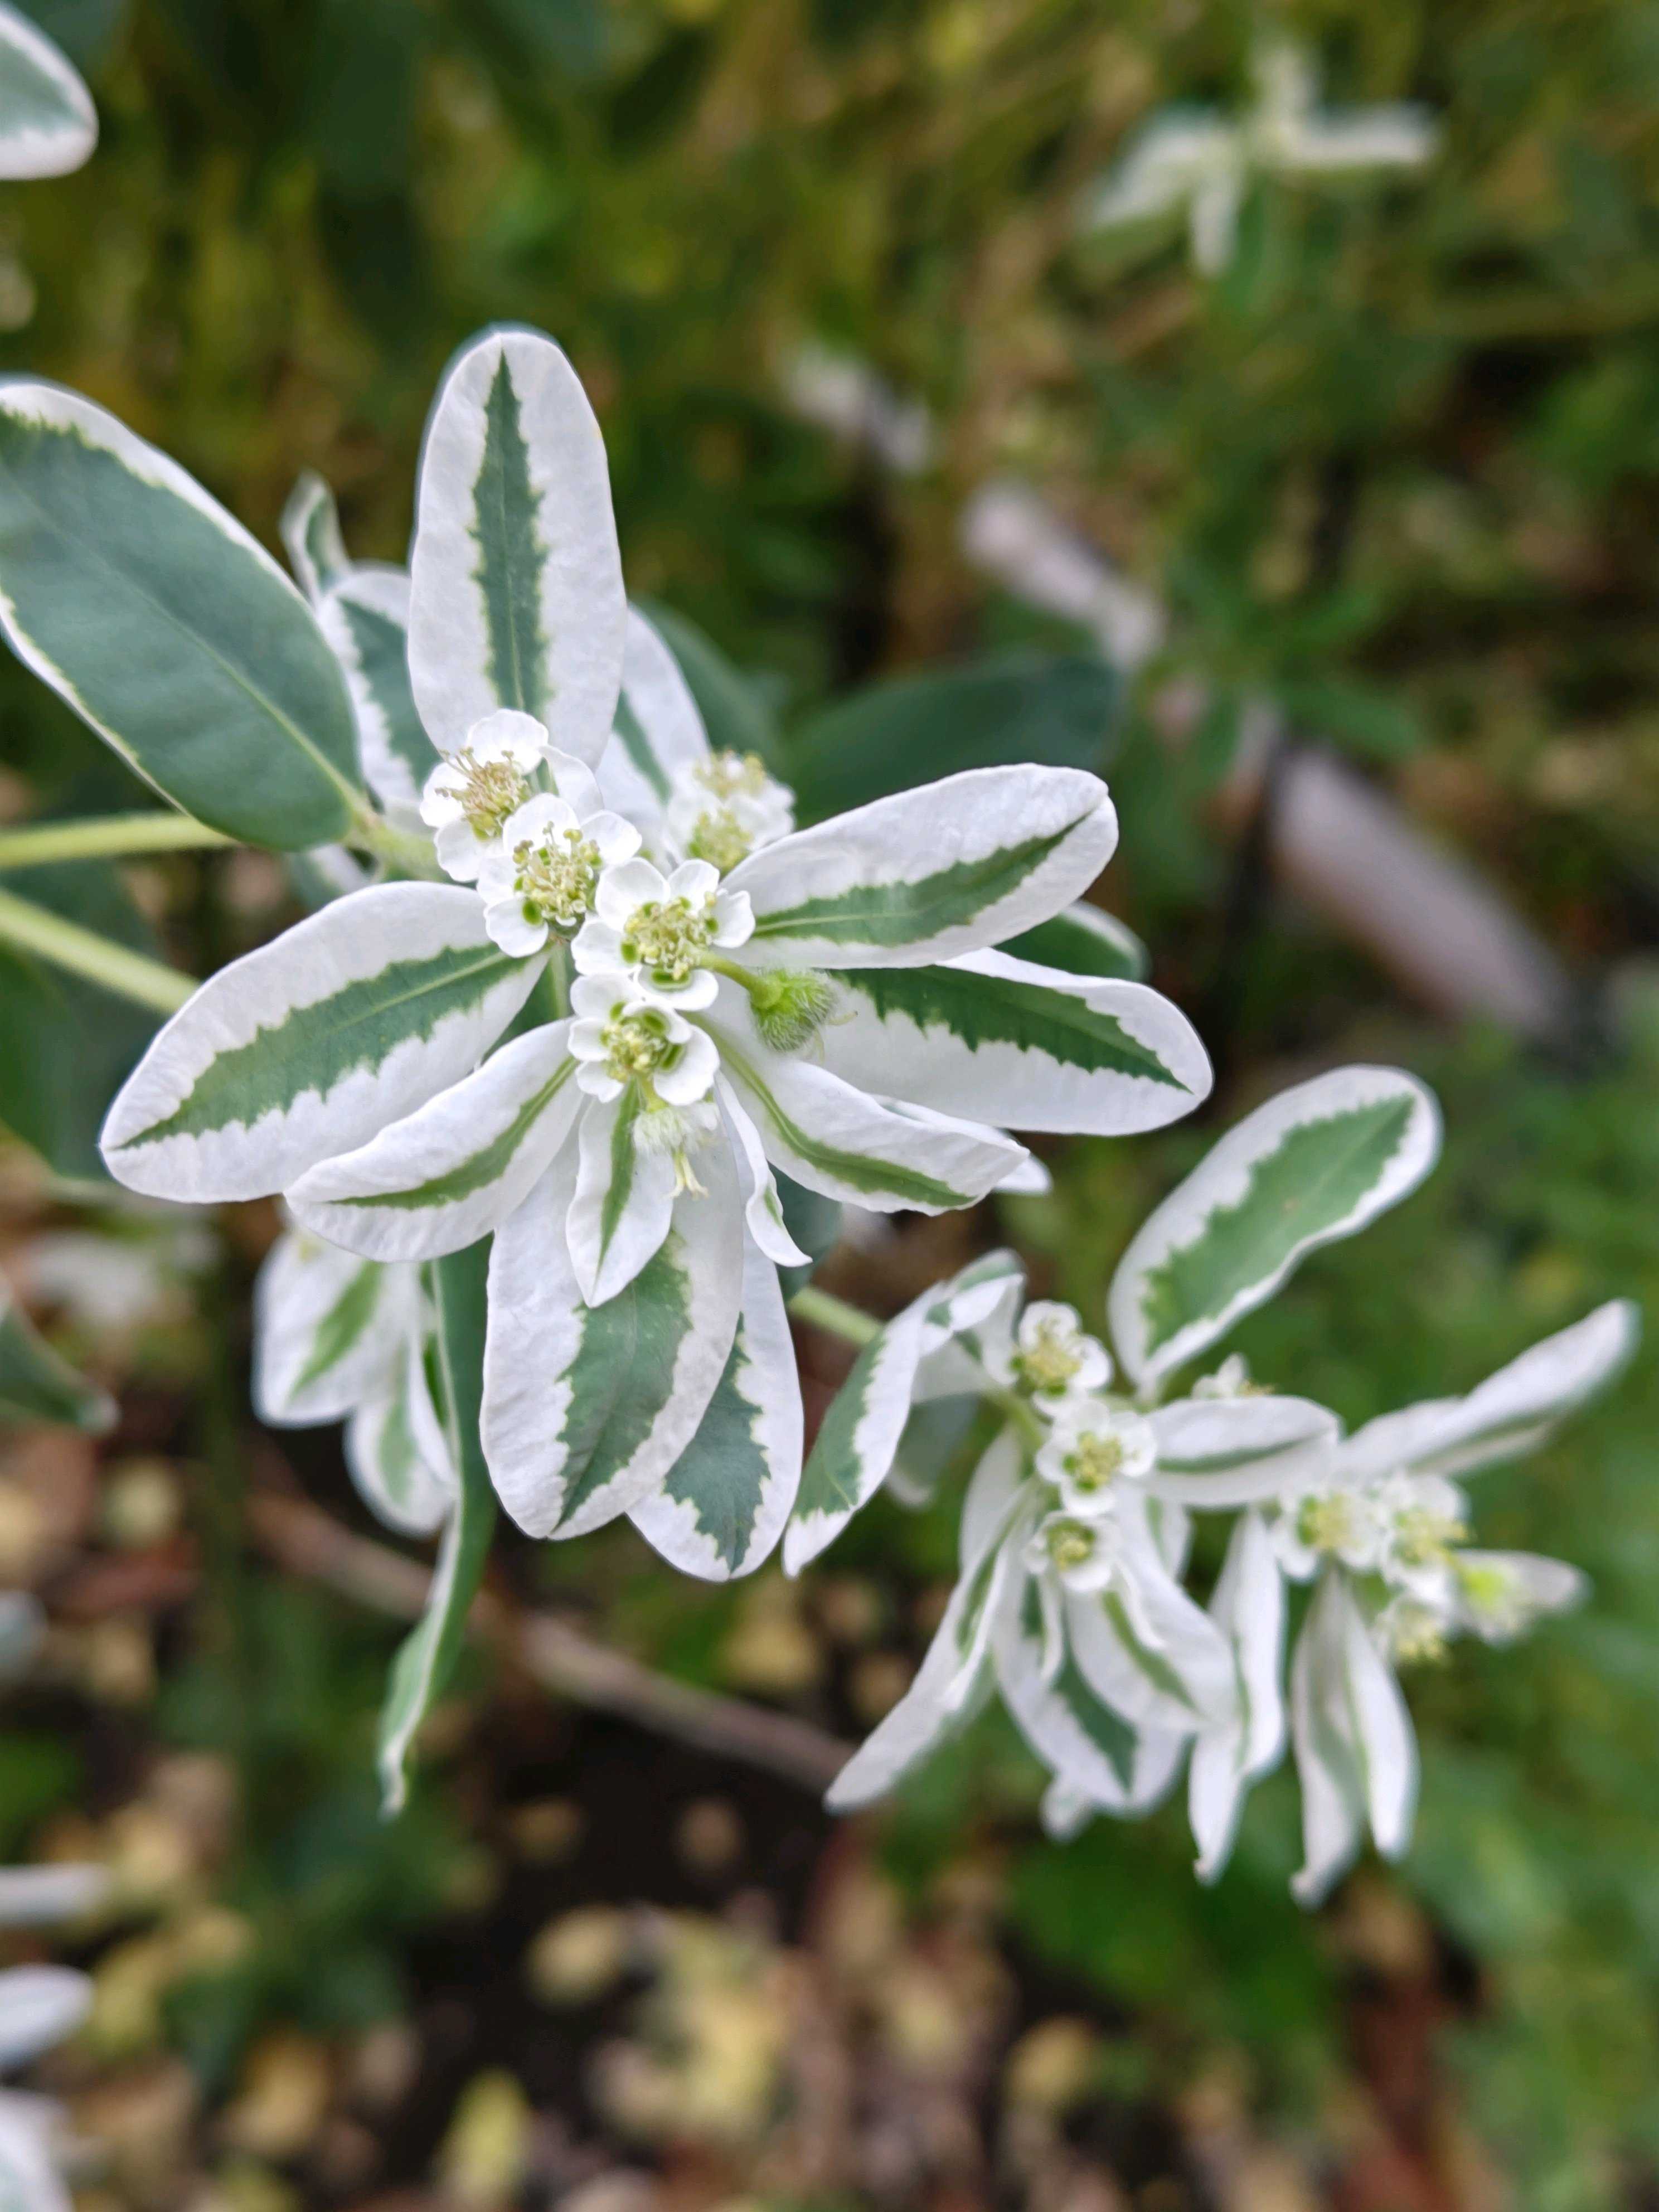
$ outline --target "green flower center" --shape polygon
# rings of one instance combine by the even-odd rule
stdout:
[[[722,874],[727,873],[746,857],[751,848],[751,836],[732,812],[723,807],[700,813],[686,848],[689,857],[705,860]]]
[[[449,789],[460,805],[463,816],[480,840],[486,841],[497,836],[508,818],[528,796],[529,786],[522,772],[509,760],[480,760],[468,746],[454,757],[453,768],[459,771],[459,781],[451,780]]]
[[[761,797],[772,781],[760,757],[753,752],[740,755],[726,748],[712,752],[706,761],[700,763],[693,771],[695,781],[721,802],[741,797]]]
[[[623,957],[647,969],[665,982],[684,983],[699,963],[701,955],[710,941],[714,926],[711,903],[705,900],[695,908],[690,901],[683,896],[668,900],[647,902],[635,908],[622,937]]]
[[[1314,1552],[1334,1553],[1353,1546],[1361,1533],[1361,1520],[1353,1498],[1340,1493],[1304,1499],[1297,1516],[1297,1531],[1302,1543]]]
[[[539,842],[522,842],[514,848],[514,889],[522,903],[526,919],[568,930],[578,927],[588,911],[601,865],[598,847],[574,828],[546,833]]]
[[[1093,1558],[1097,1545],[1097,1534],[1085,1524],[1076,1521],[1062,1520],[1052,1524],[1048,1530],[1046,1541],[1049,1556],[1056,1567],[1062,1570],[1084,1566]]]
[[[601,1040],[606,1054],[605,1070],[613,1079],[624,1084],[635,1079],[647,1082],[669,1065],[678,1054],[678,1048],[668,1036],[665,1018],[653,1009],[642,1008],[614,1018],[602,1029]]]
[[[1407,1604],[1394,1610],[1389,1624],[1389,1640],[1395,1660],[1405,1664],[1434,1664],[1444,1662],[1448,1656],[1448,1645],[1441,1621],[1428,1607]]]
[[[1124,1455],[1121,1440],[1109,1434],[1087,1433],[1079,1436],[1063,1462],[1076,1487],[1088,1493],[1109,1487],[1122,1468]]]
[[[1395,1549],[1402,1564],[1412,1566],[1435,1565],[1445,1559],[1451,1547],[1466,1540],[1468,1531],[1455,1516],[1424,1508],[1413,1508],[1401,1512],[1395,1518],[1394,1528]]]
[[[1017,1376],[1031,1392],[1047,1395],[1061,1393],[1080,1369],[1081,1358],[1075,1335],[1063,1322],[1047,1317],[1038,1324],[1034,1341],[1016,1352],[1012,1363]]]

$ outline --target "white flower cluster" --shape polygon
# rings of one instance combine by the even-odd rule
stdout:
[[[1583,1575],[1557,1559],[1468,1548],[1468,1502],[1447,1468],[1464,1470],[1531,1446],[1613,1373],[1631,1348],[1633,1317],[1615,1304],[1539,1346],[1464,1400],[1439,1401],[1380,1419],[1345,1437],[1334,1413],[1253,1384],[1237,1355],[1177,1399],[1115,1389],[1112,1356],[1070,1307],[1041,1301],[1018,1310],[1024,1277],[1012,1255],[997,1255],[933,1291],[886,1332],[907,1350],[884,1363],[890,1406],[875,1450],[893,1454],[909,1407],[975,1392],[1000,1410],[1005,1424],[980,1461],[964,1496],[960,1545],[962,1577],[912,1687],[831,1786],[830,1807],[848,1810],[882,1793],[977,1711],[992,1684],[1053,1778],[1043,1804],[1046,1825],[1064,1838],[1097,1814],[1144,1815],[1168,1794],[1185,1762],[1200,1877],[1213,1881],[1228,1862],[1247,1791],[1292,1747],[1302,1786],[1305,1862],[1292,1887],[1301,1902],[1316,1903],[1355,1856],[1368,1826],[1382,1851],[1396,1856],[1409,1841],[1416,1787],[1415,1741],[1395,1670],[1441,1658],[1457,1635],[1505,1644],[1583,1595]],[[1221,1568],[1202,1605],[1184,1586],[1196,1510],[1236,1515]],[[1314,1584],[1297,1634],[1285,1687],[1288,1583]],[[864,1471],[866,1497],[888,1472],[880,1462]]]

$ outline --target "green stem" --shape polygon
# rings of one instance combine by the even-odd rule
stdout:
[[[444,881],[445,878],[436,864],[431,839],[398,830],[380,816],[366,811],[358,813],[343,842],[412,878]]]
[[[165,1015],[176,1012],[198,988],[195,980],[33,904],[0,890],[0,941],[35,954],[104,988]]]
[[[0,872],[84,859],[129,857],[143,854],[222,847],[235,842],[184,814],[149,811],[81,820],[51,823],[0,832]]]
[[[810,1285],[797,1291],[788,1302],[791,1311],[799,1319],[860,1347],[871,1342],[879,1333],[884,1324],[840,1298]]]

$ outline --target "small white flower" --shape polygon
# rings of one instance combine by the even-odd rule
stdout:
[[[683,767],[675,777],[665,814],[665,830],[673,848],[689,859],[705,860],[724,875],[750,853],[789,834],[794,827],[794,796],[787,787],[771,777],[757,756],[723,750],[712,752]]]
[[[705,954],[741,947],[752,934],[755,922],[748,894],[721,890],[718,870],[705,860],[684,860],[667,877],[644,858],[629,858],[600,875],[593,896],[594,915],[584,924],[572,948],[575,964],[582,974],[625,974],[641,994],[685,1011],[697,1011],[712,1005],[718,991],[717,975],[703,963]]]
[[[1458,1626],[1492,1644],[1509,1644],[1528,1632],[1540,1618],[1580,1603],[1590,1588],[1586,1576],[1566,1562],[1529,1553],[1464,1550],[1453,1560],[1455,1620]]]
[[[1242,1354],[1236,1352],[1228,1356],[1212,1373],[1198,1378],[1193,1384],[1190,1394],[1194,1399],[1210,1401],[1232,1400],[1249,1396],[1272,1394],[1252,1382],[1249,1363]]]
[[[1443,1477],[1401,1473],[1388,1476],[1376,1486],[1372,1502],[1382,1531],[1382,1551],[1377,1565],[1389,1583],[1431,1605],[1440,1600],[1446,1588],[1455,1547],[1468,1538],[1467,1502],[1462,1490]]]
[[[1388,1547],[1388,1528],[1372,1492],[1356,1487],[1307,1488],[1283,1502],[1270,1531],[1284,1572],[1295,1581],[1310,1581],[1326,1560],[1334,1559],[1354,1573],[1373,1572],[1380,1567]]]
[[[547,758],[550,741],[544,726],[532,717],[514,709],[499,709],[474,723],[461,750],[441,762],[428,777],[420,802],[420,818],[434,831],[436,857],[447,875],[467,883],[477,879],[485,857],[511,816],[531,796],[533,777]]]
[[[1026,1567],[1048,1591],[1055,1585],[1075,1595],[1099,1595],[1109,1591],[1118,1597],[1137,1638],[1148,1649],[1161,1649],[1165,1638],[1147,1612],[1130,1543],[1122,1525],[1109,1516],[1081,1517],[1061,1510],[1046,1516],[1025,1543],[1023,1556]]]
[[[493,940],[508,953],[525,957],[540,951],[553,933],[569,936],[586,922],[605,869],[628,861],[639,848],[641,833],[620,817],[599,807],[584,815],[564,796],[538,792],[517,808],[502,826],[498,841],[484,855],[478,878],[486,928]]]
[[[1097,1401],[1073,1401],[1059,1408],[1052,1434],[1036,1453],[1036,1473],[1057,1488],[1066,1511],[1091,1520],[1111,1510],[1119,1481],[1143,1477],[1151,1471],[1157,1459],[1156,1437],[1148,1421],[1131,1411],[1115,1409]]]
[[[580,1063],[575,1080],[586,1093],[604,1102],[617,1098],[630,1082],[640,1083],[650,1104],[686,1109],[707,1100],[719,1066],[719,1054],[711,1038],[673,1010],[641,996],[628,978],[613,975],[580,976],[571,991],[574,1019],[569,1039],[571,1054]]]
[[[999,1381],[1029,1395],[1039,1411],[1051,1414],[1070,1396],[1102,1389],[1111,1380],[1112,1361],[1103,1343],[1084,1331],[1079,1314],[1071,1305],[1054,1301],[1034,1301],[1024,1309],[1012,1344],[992,1356]]]
[[[1439,1664],[1445,1659],[1454,1625],[1445,1608],[1403,1593],[1393,1597],[1372,1623],[1372,1635],[1385,1657],[1400,1665]]]

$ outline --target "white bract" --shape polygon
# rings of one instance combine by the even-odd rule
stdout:
[[[1167,1375],[1279,1285],[1304,1251],[1365,1221],[1419,1181],[1433,1158],[1438,1123],[1420,1085],[1391,1070],[1345,1068],[1271,1102],[1229,1133],[1133,1240],[1112,1291],[1119,1351],[1139,1389],[1114,1395],[1110,1356],[1070,1308],[1045,1300],[1018,1311],[1023,1278],[1012,1255],[994,1255],[915,1302],[866,1349],[808,1463],[785,1558],[793,1569],[822,1548],[890,1475],[911,1407],[973,1393],[1000,1410],[1005,1424],[969,1483],[962,1515],[962,1577],[912,1687],[831,1785],[830,1806],[848,1810],[881,1794],[969,1719],[994,1686],[1053,1778],[1042,1809],[1051,1834],[1069,1838],[1096,1814],[1144,1814],[1188,1770],[1188,1808],[1201,1879],[1213,1881],[1227,1863],[1249,1788],[1293,1746],[1301,1782],[1306,1860],[1292,1890],[1307,1905],[1321,1899],[1370,1833],[1389,1856],[1407,1845],[1416,1794],[1416,1746],[1395,1667],[1440,1657],[1460,1633],[1504,1644],[1583,1595],[1584,1577],[1562,1561],[1468,1547],[1469,1501],[1454,1477],[1534,1446],[1619,1370],[1636,1338],[1633,1309],[1615,1303],[1535,1347],[1464,1399],[1437,1401],[1377,1420],[1345,1439],[1337,1415],[1311,1401],[1261,1389],[1237,1353],[1176,1399],[1162,1396]],[[1193,1510],[1237,1513],[1220,1573],[1202,1609],[1182,1583]],[[1286,1698],[1287,1583],[1313,1584],[1291,1661]]]
[[[1206,276],[1218,275],[1233,260],[1241,206],[1254,176],[1279,176],[1297,180],[1419,167],[1432,157],[1438,128],[1421,107],[1399,102],[1334,112],[1319,108],[1314,70],[1304,52],[1285,40],[1264,45],[1255,56],[1255,101],[1238,119],[1206,109],[1175,106],[1154,120],[1086,200],[1082,220],[1086,229],[1116,230],[1180,216],[1187,222],[1194,264]]]
[[[801,1404],[776,1270],[806,1263],[784,1214],[790,1187],[880,1212],[945,1212],[1036,1171],[1009,1127],[1121,1133],[1172,1122],[1206,1095],[1211,1069],[1190,1024],[1150,988],[997,951],[1082,901],[1118,838],[1107,787],[1078,769],[984,767],[800,828],[787,786],[752,751],[714,749],[675,653],[624,598],[600,428],[562,352],[535,331],[498,329],[464,349],[444,377],[422,448],[410,575],[349,562],[325,488],[307,479],[283,522],[303,599],[196,487],[84,402],[61,430],[130,471],[153,572],[173,591],[165,515],[188,503],[176,598],[201,603],[201,577],[231,562],[288,655],[288,691],[257,661],[252,621],[189,667],[204,729],[234,708],[287,780],[289,845],[352,840],[408,879],[365,882],[210,981],[159,1035],[107,1116],[103,1157],[127,1186],[202,1202],[282,1192],[295,1221],[261,1291],[261,1404],[275,1420],[349,1420],[358,1483],[399,1526],[445,1526],[448,1620],[459,1620],[483,1552],[465,1534],[469,1478],[445,1399],[444,1268],[491,1238],[480,1407],[484,1477],[526,1532],[568,1538],[624,1514],[688,1574],[748,1574],[776,1543],[801,1479]],[[72,690],[163,786],[246,835],[253,792],[219,792],[160,714],[133,722],[113,657]],[[0,396],[22,467],[60,458],[61,395]],[[85,634],[58,626],[58,597],[21,592],[12,633],[50,678]],[[327,746],[294,743],[325,722]]]

